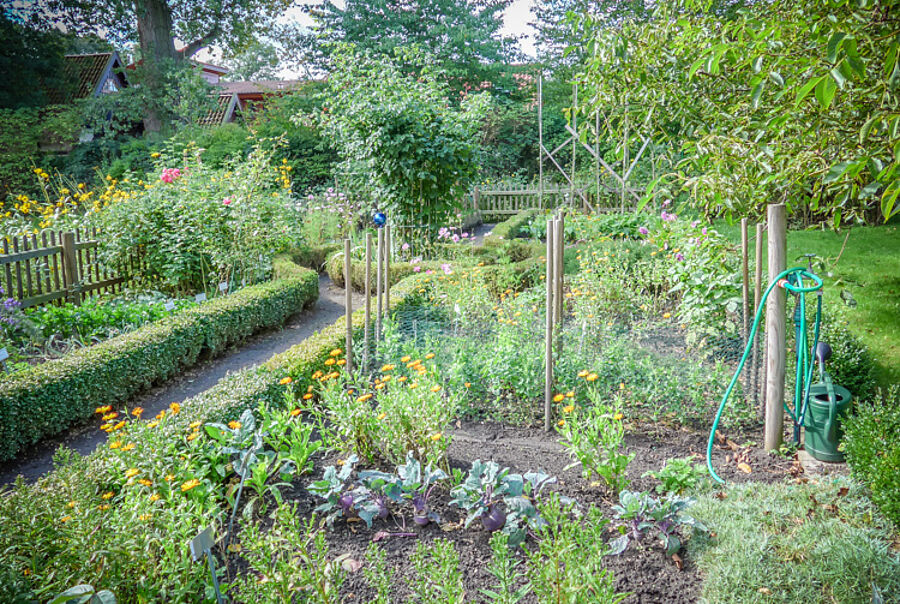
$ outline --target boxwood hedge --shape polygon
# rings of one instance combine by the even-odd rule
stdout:
[[[59,359],[29,368],[0,385],[0,460],[12,459],[22,448],[89,418],[98,406],[121,403],[155,383],[163,382],[195,363],[202,354],[214,355],[261,329],[276,326],[318,298],[318,276],[314,271],[298,267],[284,256],[274,261],[275,280],[244,288],[233,293],[144,326],[134,331],[71,353]]]

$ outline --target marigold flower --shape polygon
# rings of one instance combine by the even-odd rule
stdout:
[[[181,405],[177,402],[174,402],[169,405],[169,407],[174,415],[179,413],[181,409]]]
[[[175,478],[173,474],[167,474],[165,478],[166,483],[167,482],[171,482]]]
[[[111,508],[110,507],[108,504],[102,504],[98,506],[98,509],[101,511],[105,511]]]
[[[298,416],[301,412],[301,409],[297,408],[294,408],[290,413],[291,416],[294,417]]]
[[[380,390],[384,388],[386,384],[382,383],[376,383],[374,387],[376,390]]]
[[[158,426],[159,425],[159,421],[157,420],[155,420],[148,423],[148,425],[149,428],[154,428]]]
[[[357,402],[361,402],[359,403],[365,402],[372,398],[372,393],[366,393],[357,398]]]
[[[166,415],[166,411],[167,410],[163,409],[156,415],[156,419],[158,420],[162,420]]]
[[[138,406],[140,407],[135,407],[131,412],[132,415],[137,418],[140,418],[144,411],[143,407]]]
[[[308,392],[303,395],[303,400],[308,400],[312,399],[314,395],[311,393]]]
[[[617,412],[616,414],[615,412],[614,419],[617,420],[621,420],[625,417],[624,416],[621,412]]]
[[[144,521],[149,521],[152,517],[152,515],[148,513],[144,513],[146,514],[142,514],[139,516],[139,520]]]
[[[401,376],[399,377],[398,377],[397,381],[401,383],[402,383],[408,380],[407,376]]]
[[[421,359],[417,359],[408,363],[407,363],[406,367],[409,368],[413,368],[417,366],[421,363]]]
[[[667,312],[663,314],[663,318],[666,319],[672,318],[671,317],[671,313]]]
[[[108,500],[114,496],[114,492],[110,491],[103,494],[102,497],[103,500]]]
[[[591,382],[596,380],[600,377],[595,373],[590,373],[586,378],[587,381],[591,381]]]
[[[162,497],[157,493],[153,493],[150,497],[150,501],[153,502],[157,501]]]
[[[415,389],[418,385],[418,383],[417,382],[413,382],[408,385],[409,389]]]
[[[118,430],[124,427],[126,423],[126,421],[122,420],[124,421],[121,421],[114,426],[113,426],[112,430]]]
[[[574,411],[574,405],[568,405],[564,407],[563,408],[563,412],[566,413],[570,413]]]
[[[125,473],[125,475],[126,479],[131,478],[135,476],[140,472],[137,468],[129,468]]]
[[[574,398],[575,394],[574,391],[569,391],[566,393],[566,397],[569,398]]]
[[[195,429],[199,427],[202,423],[201,421],[194,421],[189,424],[189,428],[191,429]]]
[[[559,420],[557,424],[559,427],[563,427],[566,425],[566,421],[564,420]]]
[[[620,382],[619,390],[623,390],[625,389],[625,385],[623,381],[621,384]]]
[[[382,377],[382,382],[386,383],[387,382],[391,381],[392,377],[393,376],[388,375]]]
[[[339,348],[337,348],[330,351],[329,356],[334,357],[336,357],[342,354],[342,350]]]
[[[106,421],[117,418],[119,416],[119,412],[111,412],[102,416],[102,420]]]
[[[428,360],[429,360],[435,357],[435,354],[433,353],[429,353],[425,355],[425,359]]]
[[[469,388],[471,387],[471,383],[469,382],[465,382],[464,385],[464,387],[468,389]]]
[[[152,486],[152,482],[148,479],[142,478],[144,479],[139,479],[137,482],[142,485],[148,487]]]
[[[110,448],[113,449],[117,449],[121,447],[122,445],[121,441],[117,441],[110,442]]]
[[[195,431],[188,435],[187,440],[188,442],[192,441],[198,437],[199,437],[200,433],[196,431]]]
[[[95,409],[95,413],[101,414],[105,414],[111,410],[111,406],[110,405],[106,405],[104,406],[98,407]]]
[[[180,488],[182,492],[188,491],[200,485],[200,481],[195,478],[187,481],[182,484]]]
[[[386,413],[385,412],[381,412],[377,417],[377,420],[382,420],[386,417]]]
[[[381,369],[382,372],[388,372],[394,369],[396,365],[390,364],[385,364]]]
[[[589,373],[587,370],[580,370],[577,375],[582,378],[587,377]]]
[[[400,362],[406,364],[404,363],[408,363],[411,359],[412,358],[408,355],[404,355],[406,356],[401,357]]]
[[[430,437],[432,441],[436,442],[442,438],[442,434],[441,432],[437,432]]]
[[[63,523],[65,523],[71,520],[73,518],[69,515],[65,515],[67,516],[64,516],[59,520]]]
[[[431,388],[431,391],[435,393],[440,391],[441,390],[441,386],[440,385],[436,385]]]
[[[135,449],[136,447],[135,443],[129,443],[125,445],[122,448],[123,451],[130,451]]]
[[[561,402],[565,399],[565,395],[563,394],[556,394],[553,398],[553,402],[557,403]]]
[[[311,375],[312,379],[318,379],[322,377],[323,373],[322,371],[318,371],[318,370]]]
[[[279,383],[282,385],[286,385],[291,383],[293,381],[291,377],[289,376],[285,376],[287,377],[282,378]]]
[[[66,507],[69,509],[71,509],[75,507],[76,503],[74,500],[68,502]]]
[[[232,429],[233,430],[237,430],[241,428],[241,423],[238,421],[233,420],[228,423],[228,427]]]
[[[326,366],[330,366],[334,365],[336,361],[335,360],[334,358],[327,358],[324,363]]]
[[[346,359],[339,359],[336,361],[336,365],[338,366],[342,366],[346,365]]]

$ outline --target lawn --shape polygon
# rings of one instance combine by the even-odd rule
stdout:
[[[885,386],[900,381],[900,229],[895,223],[881,226],[852,228],[847,237],[847,231],[836,233],[830,230],[795,230],[788,233],[788,266],[805,263],[804,253],[813,253],[823,259],[828,272],[825,282],[825,312],[840,312],[846,317],[851,329],[870,349],[876,359],[879,381]],[[740,226],[718,222],[715,227],[735,242],[740,242]],[[850,307],[839,295],[844,288],[857,303],[856,307]],[[751,257],[754,243],[751,239]]]

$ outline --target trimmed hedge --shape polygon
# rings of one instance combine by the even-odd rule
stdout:
[[[195,363],[203,352],[214,355],[261,329],[281,325],[287,318],[318,299],[318,276],[315,272],[298,267],[282,256],[274,261],[275,280],[248,287],[229,295],[154,322],[139,329],[26,370],[0,385],[0,460],[11,459],[23,448],[91,417],[97,406],[118,404],[154,384],[167,380]]]
[[[302,246],[290,249],[286,254],[290,261],[300,266],[321,272],[329,258],[338,252],[342,250],[342,244],[338,243],[312,247],[308,246]]]
[[[490,234],[485,237],[484,241],[486,246],[494,246],[502,244],[503,241],[507,241],[521,237],[523,234],[522,229],[543,211],[533,209],[520,212],[512,216],[506,220],[495,225]]]

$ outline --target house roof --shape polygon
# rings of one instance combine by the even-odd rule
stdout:
[[[225,82],[216,85],[225,93],[235,93],[239,95],[255,95],[270,94],[290,90],[298,87],[305,82],[302,80],[261,80],[259,81],[247,81]]]
[[[200,67],[204,71],[221,75],[227,74],[230,70],[228,68],[212,64],[190,59],[191,62]]]
[[[236,111],[239,111],[238,96],[234,93],[224,93],[217,96],[215,107],[205,116],[198,121],[199,125],[204,126],[209,126],[220,125],[232,121]]]
[[[116,78],[120,86],[127,86],[128,82],[121,70],[122,66],[121,60],[116,52],[99,53],[72,55],[65,55],[65,66],[66,78],[69,83],[64,89],[53,89],[46,91],[50,102],[54,104],[66,104],[78,99],[99,95],[106,80],[111,76]]]

